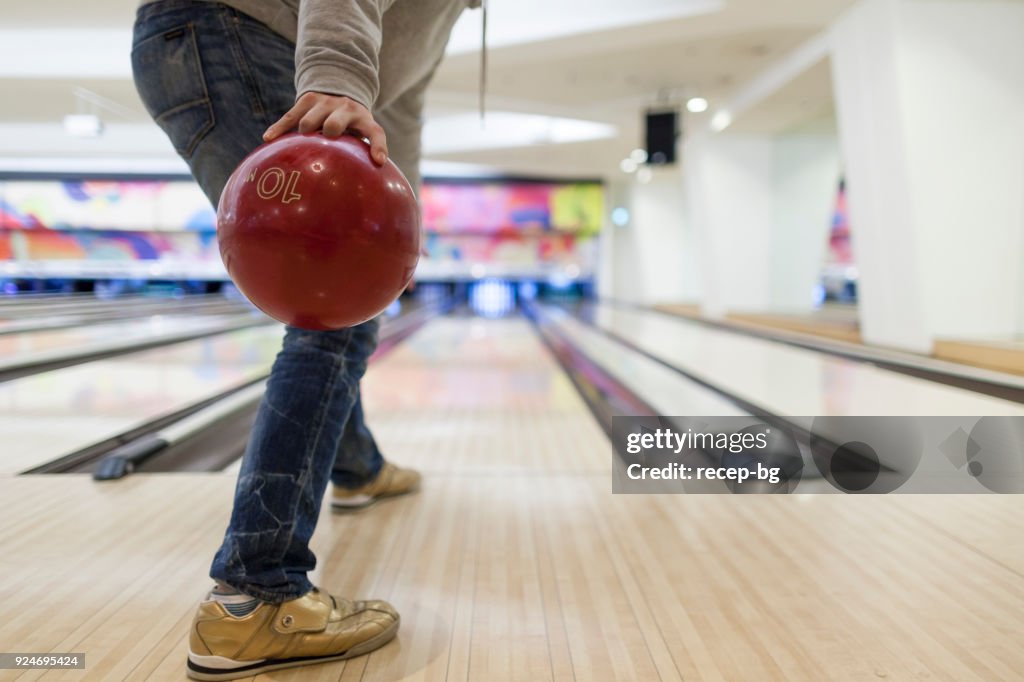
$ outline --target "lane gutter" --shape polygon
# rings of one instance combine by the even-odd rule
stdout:
[[[761,421],[791,434],[801,448],[812,456],[817,455],[829,459],[841,448],[841,444],[820,434],[812,434],[808,428],[788,418],[766,409],[683,369],[644,349],[625,337],[602,328],[589,319],[563,307],[559,308],[602,336],[646,358],[731,402],[744,412]],[[644,412],[617,411],[609,406],[590,408],[611,439],[611,419],[603,415],[631,415],[652,417],[689,416],[693,415],[662,415],[608,372],[576,348],[572,352],[602,374],[604,383],[617,385],[616,392],[629,394],[641,405],[647,406]],[[895,473],[894,469],[883,463],[879,464],[854,452],[849,452],[851,470],[875,471],[882,473]],[[591,402],[587,395],[601,394],[585,383],[582,391],[575,377],[578,373],[569,365],[561,364],[589,406]],[[546,343],[546,338],[540,330],[542,325],[553,326],[550,322],[544,323],[540,321],[544,313],[534,304],[530,304],[527,315],[534,323]],[[804,466],[804,476],[808,478],[818,478],[814,467]],[[571,343],[562,336],[561,343],[571,347]],[[563,352],[563,356],[572,357]]]
[[[689,322],[735,334],[748,336],[875,366],[890,371],[1018,403],[1024,403],[1024,378],[1016,377],[989,370],[958,365],[950,362],[923,357],[917,358],[897,351],[877,350],[831,340],[804,339],[803,335],[737,325],[720,321],[691,317],[646,305],[614,300],[602,300],[607,305],[667,317],[678,322]]]
[[[138,470],[173,471],[182,469],[166,464],[176,451],[195,439],[211,433],[217,429],[233,435],[240,430],[236,427],[251,422],[262,397],[267,374],[262,374],[247,382],[174,413],[149,422],[121,435],[91,446],[23,473],[67,473],[92,471],[95,480],[116,480]],[[448,309],[447,305],[416,309],[387,323],[371,362],[376,362],[394,350],[398,345]],[[198,465],[195,457],[185,457],[189,470],[214,471],[221,469],[239,456],[245,445],[245,438],[228,446],[220,446],[212,455],[204,456]],[[151,466],[158,457],[163,462],[159,468]],[[247,436],[248,430],[242,428],[241,432]]]
[[[7,361],[0,361],[0,383],[13,380],[27,376],[94,361],[133,353],[238,331],[249,328],[274,324],[265,318],[244,313],[231,323],[220,326],[180,333],[170,333],[143,339],[107,342],[82,349],[61,349],[51,352],[41,352],[22,358],[13,358]]]

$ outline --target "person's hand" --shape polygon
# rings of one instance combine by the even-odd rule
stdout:
[[[338,137],[348,131],[352,131],[370,140],[371,158],[380,166],[386,162],[388,154],[384,130],[373,118],[369,110],[359,103],[347,97],[314,92],[306,92],[296,101],[295,105],[276,122],[267,129],[263,136],[264,142],[269,142],[296,128],[301,134],[321,130],[326,137]]]

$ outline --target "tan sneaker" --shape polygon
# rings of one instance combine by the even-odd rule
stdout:
[[[221,603],[212,600],[201,603],[192,625],[187,671],[189,677],[198,680],[228,680],[253,676],[267,671],[344,659],[368,653],[391,641],[399,627],[400,617],[391,605],[383,601],[352,601],[332,596],[315,589],[301,598],[277,604],[261,603],[250,613],[241,617],[233,617]]]
[[[415,470],[402,468],[386,461],[383,467],[376,478],[371,482],[357,489],[347,489],[337,486],[333,486],[332,509],[339,512],[351,511],[364,508],[383,498],[401,495],[417,490],[421,481],[421,475]]]

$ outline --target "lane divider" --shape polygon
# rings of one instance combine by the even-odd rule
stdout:
[[[791,434],[802,449],[806,451],[805,460],[817,454],[828,459],[842,447],[840,442],[820,433],[812,433],[807,426],[795,420],[772,411],[764,406],[751,402],[722,387],[670,362],[640,346],[630,339],[599,325],[588,315],[574,314],[573,319],[577,320],[588,328],[627,349],[649,359],[692,382],[721,396],[763,423],[779,428]],[[849,466],[851,471],[874,471],[884,473],[895,473],[895,470],[882,461],[880,465],[856,452],[850,452]],[[813,467],[805,467],[805,471],[814,471]],[[564,313],[573,314],[564,308],[560,308]],[[801,415],[809,418],[815,415]]]
[[[64,473],[85,469],[96,463],[93,475],[94,480],[117,480],[135,472],[141,465],[158,457],[169,457],[175,449],[208,429],[214,428],[233,418],[245,418],[255,411],[264,392],[267,375],[265,374],[169,416],[153,421],[117,438],[82,450],[24,473]],[[448,310],[448,303],[420,308],[385,323],[377,350],[371,358],[371,362],[376,362],[395,349],[397,345],[422,328],[430,321]]]
[[[751,325],[741,325],[731,322],[685,316],[652,306],[603,298],[598,304],[666,317],[680,324],[691,323],[742,336],[747,336],[876,366],[882,369],[1019,403],[1024,403],[1024,378],[1004,373],[889,349],[858,345],[837,340],[809,338],[806,334],[781,330],[755,328]]]
[[[97,360],[138,352],[164,346],[233,332],[248,328],[273,324],[264,317],[250,314],[227,317],[211,317],[207,325],[182,332],[172,332],[139,338],[120,339],[91,345],[84,348],[64,348],[18,356],[0,361],[0,382],[10,381],[21,377]]]

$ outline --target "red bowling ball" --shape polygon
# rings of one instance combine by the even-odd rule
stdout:
[[[420,214],[415,194],[402,172],[389,160],[382,168],[372,162],[368,143],[349,135],[334,139],[318,134],[289,134],[255,150],[239,165],[226,184],[218,206],[217,225],[220,252],[227,271],[242,293],[263,312],[282,322],[307,329],[328,330],[356,325],[376,316],[401,294],[413,275],[420,253]]]

